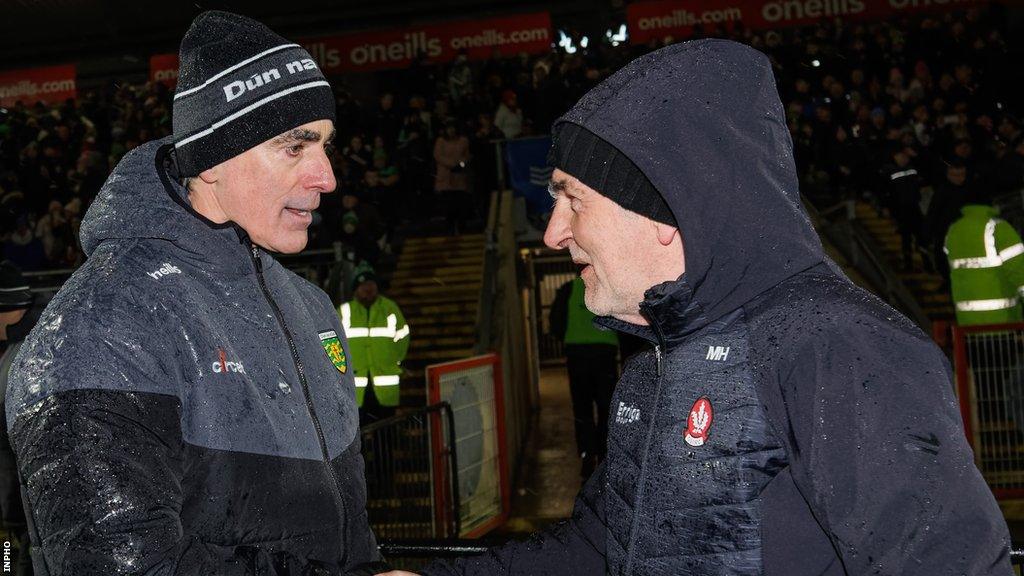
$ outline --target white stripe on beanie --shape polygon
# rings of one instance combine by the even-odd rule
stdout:
[[[211,127],[183,139],[175,144],[176,149],[181,147],[194,141],[212,134],[219,128],[270,102],[295,92],[318,87],[331,87],[327,81],[321,80],[298,85],[276,93],[259,100],[213,124]]]

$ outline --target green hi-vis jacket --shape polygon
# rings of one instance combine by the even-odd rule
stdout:
[[[354,299],[341,305],[338,311],[349,343],[352,366],[354,370],[357,402],[362,407],[367,386],[372,383],[378,402],[384,406],[398,406],[400,399],[399,387],[401,370],[400,364],[405,357],[409,346],[409,328],[401,311],[395,301],[380,295],[368,309]]]
[[[995,208],[983,205],[967,205],[962,210],[962,217],[952,225],[946,235],[945,248],[950,267],[952,295],[955,304],[957,321],[961,326],[1010,323],[1022,321],[1021,291],[1024,286],[1024,247],[1018,234],[1010,224],[997,218],[998,213]]]
[[[584,296],[585,292],[584,282],[580,277],[576,277],[573,281],[568,303],[567,322],[564,344],[599,344],[618,345],[617,335],[614,331],[596,328],[593,322],[595,315],[586,308]]]

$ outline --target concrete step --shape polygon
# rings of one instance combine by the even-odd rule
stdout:
[[[451,303],[431,303],[411,302],[406,305],[402,305],[403,312],[407,318],[435,315],[445,317],[437,319],[446,323],[475,322],[477,305],[476,300]]]
[[[453,267],[475,267],[482,271],[484,259],[482,253],[481,255],[466,257],[449,257],[441,255],[436,258],[428,259],[401,259],[396,266],[395,273],[397,274],[403,271],[431,271],[435,273],[437,269]]]
[[[438,304],[455,303],[476,303],[479,298],[479,291],[461,292],[443,294],[419,295],[396,295],[390,296],[404,309],[407,307],[418,306],[420,307]]]
[[[451,337],[460,336],[468,336],[475,337],[477,328],[473,323],[455,324],[442,324],[440,325],[429,322],[423,322],[423,324],[415,329],[415,338]]]
[[[443,246],[407,249],[403,249],[400,255],[399,261],[409,258],[412,259],[433,258],[440,255],[463,257],[477,256],[483,254],[485,246],[482,244],[478,245],[468,245],[452,247]]]
[[[413,508],[426,507],[428,508],[432,506],[432,500],[428,497],[408,497],[404,498],[375,498],[366,500],[366,508],[375,510],[386,509]]]
[[[473,355],[473,349],[469,347],[465,348],[447,349],[437,349],[410,351],[406,358],[405,362],[409,363],[416,362],[436,363],[469,357]]]
[[[462,234],[457,236],[439,236],[417,237],[407,238],[403,244],[403,250],[408,247],[413,248],[427,246],[448,245],[464,243],[474,243],[485,244],[485,236],[482,234]]]
[[[481,284],[479,280],[475,282],[467,282],[449,285],[408,285],[397,288],[392,286],[390,292],[392,298],[397,300],[399,296],[412,299],[413,298],[448,294],[453,295],[453,299],[462,299],[461,295],[457,297],[455,295],[467,294],[474,296],[479,296]]]
[[[476,341],[475,335],[469,336],[431,337],[421,336],[413,339],[410,343],[410,351],[428,349],[455,348],[461,348],[472,347]]]
[[[400,281],[405,281],[414,278],[437,277],[443,278],[451,276],[466,274],[474,274],[478,276],[482,276],[483,270],[482,262],[480,265],[466,264],[446,265],[427,270],[428,269],[410,268],[396,269],[392,276],[392,282]]]
[[[397,289],[414,286],[449,286],[467,283],[473,283],[480,284],[482,280],[480,271],[475,269],[471,272],[462,273],[453,275],[407,275],[404,277],[396,280],[392,278],[391,285],[392,290]]]

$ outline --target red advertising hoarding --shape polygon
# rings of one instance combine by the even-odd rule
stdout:
[[[0,71],[0,106],[13,106],[18,100],[27,105],[32,105],[39,101],[50,103],[59,103],[69,98],[77,97],[76,78],[76,65],[65,65],[40,68]]]
[[[377,70],[408,67],[417,55],[424,54],[428,63],[447,62],[453,60],[459,52],[464,50],[470,59],[487,59],[496,51],[505,56],[526,52],[533,54],[550,51],[552,41],[550,13],[545,12],[481,20],[460,21],[299,40],[326,74]],[[178,59],[176,53],[150,57],[150,79],[174,85],[177,79]]]
[[[170,54],[164,54],[154,55],[150,57],[150,73],[149,77],[150,81],[163,83],[171,88],[175,87],[177,83],[179,63],[178,54],[172,53]]]
[[[544,12],[536,13],[480,20],[460,21],[401,28],[333,37],[303,40],[302,44],[318,62],[325,73],[351,72],[408,67],[418,54],[425,54],[427,62],[434,63],[451,61],[464,49],[469,59],[486,59],[496,51],[503,55],[513,55],[520,52],[541,53],[550,50],[552,41],[550,13]]]
[[[698,26],[720,26],[730,29],[738,22],[749,29],[769,29],[813,24],[824,18],[861,19],[881,19],[919,12],[960,9],[976,5],[986,4],[988,0],[728,0],[657,0],[627,5],[627,22],[631,42],[640,44],[670,36],[678,38],[687,36]]]

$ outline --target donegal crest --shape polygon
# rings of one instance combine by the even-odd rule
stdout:
[[[347,361],[343,347],[335,331],[326,331],[318,334],[321,343],[328,357],[339,371],[344,375],[347,371]]]

